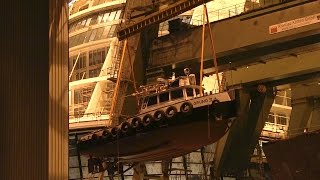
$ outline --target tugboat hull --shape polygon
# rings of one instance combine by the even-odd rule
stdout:
[[[188,153],[198,149],[206,145],[214,143],[222,137],[228,130],[231,124],[231,119],[236,116],[235,101],[231,101],[227,102],[214,104],[193,109],[189,114],[184,114],[180,111],[174,119],[169,119],[160,124],[153,124],[147,129],[140,131],[134,132],[130,135],[123,135],[119,134],[114,140],[108,140],[101,138],[95,142],[88,140],[79,143],[81,153],[85,155],[91,155],[97,157],[109,157],[120,158],[120,161],[126,162],[139,161],[148,161],[159,160],[177,157]]]

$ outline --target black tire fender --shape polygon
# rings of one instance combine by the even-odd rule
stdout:
[[[117,137],[119,133],[119,129],[116,125],[116,127],[113,127],[110,131],[113,138]]]
[[[180,107],[180,112],[184,113],[182,114],[187,114],[192,112],[193,106],[190,102],[184,102]]]
[[[212,102],[212,106],[213,110],[212,108],[213,113],[213,117],[215,120],[219,120],[222,115],[220,112],[219,113],[216,105],[221,102],[217,99],[214,99]]]
[[[130,130],[130,126],[129,122],[125,121],[126,122],[122,122],[120,126],[121,133],[123,134],[127,134]]]
[[[96,134],[92,134],[91,139],[90,140],[91,144],[97,144],[99,141],[99,136]]]
[[[140,117],[136,116],[137,117],[134,117],[130,120],[129,121],[130,127],[136,130],[139,130],[137,129],[141,128],[142,124],[142,121]]]
[[[173,106],[171,106],[167,108],[165,112],[165,114],[168,119],[172,119],[175,118],[175,117],[177,113],[177,108]]]
[[[105,131],[104,129],[102,135],[103,139],[111,137],[111,133],[109,129],[105,129]]]
[[[149,114],[147,114],[143,117],[142,122],[142,123],[144,127],[148,127],[152,124],[153,118],[153,116]]]
[[[212,102],[213,105],[215,105],[221,102],[217,99],[214,99]]]
[[[154,113],[153,117],[156,122],[160,121],[165,120],[165,116],[166,116],[165,112],[162,110],[158,110]]]

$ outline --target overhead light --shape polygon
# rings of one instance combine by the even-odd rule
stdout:
[[[245,67],[248,69],[249,67],[250,66]]]

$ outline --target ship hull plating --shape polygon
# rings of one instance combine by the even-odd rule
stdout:
[[[176,114],[176,117],[171,119],[166,119],[161,122],[153,122],[147,127],[141,130],[125,134],[120,133],[112,139],[105,139],[101,137],[94,141],[90,140],[82,141],[79,145],[81,153],[85,155],[91,155],[97,157],[109,157],[120,158],[120,161],[146,161],[166,159],[180,156],[201,148],[201,147],[215,142],[225,135],[232,123],[231,119],[236,116],[236,105],[235,101],[230,101],[226,102],[213,104],[192,109],[192,111],[187,113],[180,112]]]

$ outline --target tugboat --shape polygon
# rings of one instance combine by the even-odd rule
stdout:
[[[177,157],[186,154],[218,140],[227,132],[236,116],[236,103],[233,92],[204,93],[202,87],[197,85],[195,75],[190,73],[190,69],[185,69],[185,76],[169,79],[159,79],[157,84],[142,87],[141,91],[135,94],[139,97],[139,113],[132,117],[128,118],[118,126],[102,129],[83,136],[78,142],[78,147],[81,154],[90,156],[116,158],[122,162],[146,161],[167,159]]]

